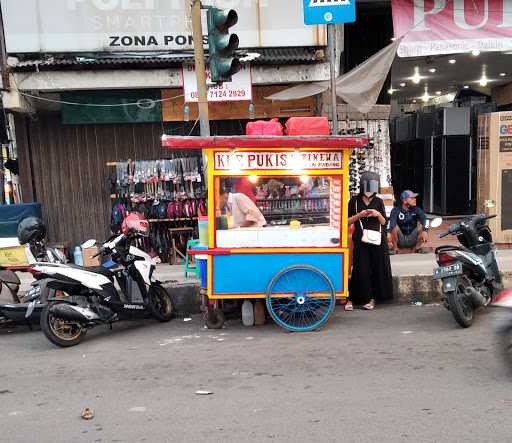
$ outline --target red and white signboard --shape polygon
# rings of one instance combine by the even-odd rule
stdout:
[[[474,50],[487,51],[512,51],[512,1],[508,0],[392,0],[392,11],[395,37],[404,36],[398,50],[398,56],[403,57],[410,57],[469,52]]]
[[[207,67],[206,76],[208,91],[208,102],[239,101],[252,101],[252,83],[250,66],[244,64],[241,70],[233,76],[231,82],[226,82],[220,85],[212,84],[209,68]],[[196,75],[194,66],[189,64],[184,64],[183,69],[183,81],[185,98],[185,102],[198,102],[198,97]]]
[[[215,152],[214,159],[214,166],[215,170],[228,170],[232,171],[253,170],[292,170],[296,171],[301,170],[326,169],[341,169],[343,165],[343,154],[338,151],[312,151],[290,152],[252,152],[243,151],[235,153],[225,152]]]

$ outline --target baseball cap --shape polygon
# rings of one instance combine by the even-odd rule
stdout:
[[[404,190],[401,194],[401,200],[403,201],[409,198],[415,198],[420,194],[414,192],[410,190]]]

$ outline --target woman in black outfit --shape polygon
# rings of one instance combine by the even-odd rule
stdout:
[[[362,305],[364,309],[370,310],[374,308],[377,302],[392,300],[393,294],[392,277],[387,240],[386,219],[385,209],[383,200],[376,196],[379,189],[379,175],[372,172],[366,172],[361,175],[360,193],[351,199],[348,206],[349,224],[354,223],[355,229],[353,236],[353,264],[351,277],[349,285],[349,298],[345,306],[345,310],[349,311],[353,310],[353,304]],[[363,228],[381,232],[381,244],[378,246],[362,242]]]

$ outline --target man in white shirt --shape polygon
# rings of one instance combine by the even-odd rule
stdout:
[[[227,207],[233,217],[233,222],[235,227],[262,227],[267,224],[263,214],[249,197],[242,193],[231,193],[227,190],[222,190],[220,197],[220,207],[222,208]]]

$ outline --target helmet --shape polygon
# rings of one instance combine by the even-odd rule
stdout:
[[[361,174],[360,181],[360,193],[370,193],[375,194],[379,192],[380,184],[380,178],[378,173],[367,171]]]
[[[122,223],[121,230],[124,235],[128,235],[129,233],[133,232],[144,235],[149,235],[149,222],[145,219],[143,215],[136,213],[131,213],[124,219]]]
[[[46,227],[44,223],[40,218],[36,217],[26,217],[19,223],[17,232],[19,241],[21,244],[25,244],[30,243],[35,241],[39,241],[43,240],[46,234]]]

